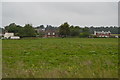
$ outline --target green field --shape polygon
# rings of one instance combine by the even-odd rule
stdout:
[[[116,38],[69,38],[44,38],[40,39],[31,39],[11,40],[2,40],[2,49],[3,69],[2,68],[3,72],[2,74],[3,78],[117,78],[118,76],[118,39]]]

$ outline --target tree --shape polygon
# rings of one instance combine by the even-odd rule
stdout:
[[[37,27],[36,28],[44,29],[45,28],[44,25],[41,25]]]
[[[70,30],[69,25],[66,21],[65,23],[59,26],[59,32],[60,36],[65,37],[66,37],[70,34]]]
[[[71,27],[70,25],[70,36],[72,37],[79,36],[80,30],[79,26],[75,26],[74,28],[73,24]]]
[[[82,34],[81,32],[79,36],[82,37],[89,37],[90,34],[87,32],[82,32]]]
[[[12,23],[8,26],[5,26],[5,30],[8,32],[12,32],[13,33],[17,36],[19,36],[20,27],[21,28],[23,28],[19,25],[14,24],[16,23]]]
[[[82,37],[89,37],[90,35],[90,31],[88,27],[84,27],[86,28],[82,28],[82,34],[81,32],[79,36]]]
[[[32,24],[26,24],[23,29],[21,29],[23,33],[22,32],[22,36],[29,37],[37,36],[36,35],[36,33],[33,27],[32,28]]]
[[[8,32],[11,32],[16,33],[17,32],[17,28],[15,23],[11,23],[9,26],[5,26],[5,30]]]
[[[84,27],[86,28],[83,28],[83,32],[89,32],[89,28],[88,27]]]

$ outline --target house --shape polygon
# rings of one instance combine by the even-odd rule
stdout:
[[[58,37],[58,33],[55,31],[54,31],[48,30],[50,31],[45,31],[45,33],[44,37]]]
[[[49,37],[58,37],[58,32],[57,28],[51,27],[52,26],[48,26],[45,28],[41,28],[39,27],[35,28],[35,30],[38,34],[38,36],[46,38]]]
[[[37,28],[34,30],[38,33],[44,32],[45,31],[44,27],[43,29],[41,28]]]
[[[111,36],[111,32],[109,31],[94,31],[94,35],[96,35],[96,37],[110,37]]]
[[[20,39],[20,37],[18,36],[14,36],[14,33],[8,33],[8,32],[4,34],[4,39]]]
[[[4,36],[4,38],[9,39],[9,38],[14,36],[14,33],[5,33]]]

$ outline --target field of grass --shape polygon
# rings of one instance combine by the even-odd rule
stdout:
[[[118,76],[118,39],[116,38],[94,38],[96,39],[91,38],[87,39],[89,38],[44,38],[42,39],[31,39],[11,40],[3,40],[2,43],[2,48],[3,70],[2,68],[3,72],[2,74],[3,78],[117,78]]]

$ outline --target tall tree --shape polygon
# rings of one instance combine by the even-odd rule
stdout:
[[[36,33],[33,27],[32,28],[32,24],[27,24],[24,26],[23,33],[24,33],[23,36],[30,37],[32,37],[36,35]]]
[[[21,27],[20,25],[16,25],[15,23],[11,23],[9,26],[5,26],[5,30],[8,32],[11,32],[18,36],[19,36],[19,31]]]
[[[70,34],[70,30],[69,25],[66,21],[65,23],[59,26],[59,32],[60,36],[65,37],[66,37]]]
[[[5,30],[8,32],[11,32],[16,33],[17,32],[17,28],[15,23],[11,23],[9,26],[5,26]]]

